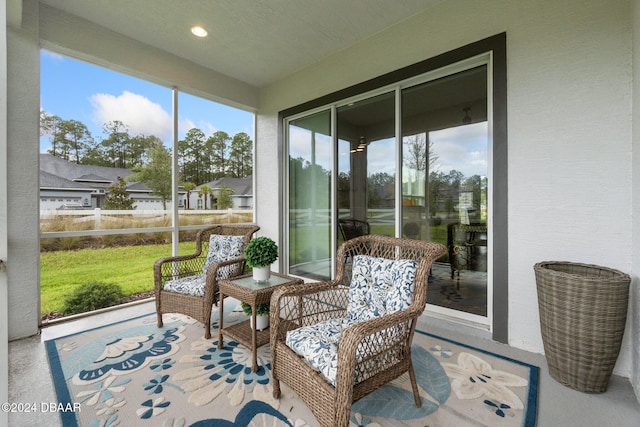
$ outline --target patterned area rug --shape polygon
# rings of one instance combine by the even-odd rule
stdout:
[[[165,315],[165,328],[157,329],[154,313],[145,316],[45,342],[59,404],[69,410],[61,413],[63,426],[157,426],[170,427],[193,426],[317,426],[317,421],[307,408],[283,383],[281,400],[272,399],[269,345],[260,347],[258,353],[260,370],[251,372],[251,351],[226,338],[224,349],[217,349],[217,332],[213,330],[213,340],[204,340],[202,325],[183,315]],[[534,427],[536,418],[539,368],[418,331],[415,336],[413,351],[414,363],[423,403],[421,408],[415,407],[407,374],[353,405],[350,426],[517,426]],[[246,319],[240,309],[226,310],[231,304],[225,300],[225,324]],[[214,315],[213,328],[218,324],[216,311]]]

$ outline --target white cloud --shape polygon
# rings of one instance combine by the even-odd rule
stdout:
[[[211,123],[209,122],[200,121],[197,125],[193,120],[189,119],[181,119],[178,126],[179,130],[180,139],[184,138],[187,132],[193,128],[197,128],[201,130],[205,134],[205,138],[207,138],[217,131],[220,130]]]
[[[41,52],[43,57],[47,57],[52,60],[58,62],[63,62],[65,59],[65,57],[57,53],[46,50],[43,49]]]
[[[124,123],[129,128],[131,135],[143,134],[146,135],[154,135],[164,140],[170,139],[172,132],[172,122],[171,115],[163,109],[161,105],[153,102],[144,96],[127,91],[123,91],[122,95],[116,96],[109,94],[96,94],[90,97],[90,101],[94,109],[93,118],[100,125],[113,121],[118,120]]]
[[[475,124],[450,128],[430,133],[430,139],[433,143],[434,152],[438,157],[436,164],[437,170],[445,174],[454,169],[461,172],[467,177],[474,175],[486,176],[488,173],[488,136],[487,123],[484,122]]]

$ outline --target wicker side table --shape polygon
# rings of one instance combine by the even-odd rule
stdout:
[[[302,279],[297,278],[272,272],[269,280],[265,282],[255,282],[251,274],[225,280],[219,282],[220,301],[219,330],[218,349],[223,348],[223,334],[252,350],[253,359],[252,370],[257,372],[257,348],[268,343],[270,339],[270,333],[269,329],[258,331],[250,326],[250,320],[234,324],[225,328],[223,324],[224,308],[224,296],[230,296],[250,305],[252,309],[252,319],[254,326],[256,322],[256,309],[257,305],[270,302],[271,294],[280,286],[304,283]]]

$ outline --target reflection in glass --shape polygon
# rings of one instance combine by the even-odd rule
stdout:
[[[361,232],[366,228],[373,234],[395,235],[394,221],[395,215],[395,103],[395,93],[391,92],[337,108],[337,126],[339,146],[338,169],[339,167],[338,191],[339,219],[351,219],[364,222],[369,226],[360,227]],[[344,222],[339,235],[342,239],[350,235],[344,231]]]
[[[289,156],[289,273],[319,279],[326,279],[330,278],[331,235],[330,231],[331,219],[331,159],[332,145],[330,131],[330,110],[289,122],[288,130]]]
[[[482,316],[487,315],[487,211],[488,143],[486,65],[402,90],[402,127],[403,159],[402,182],[402,229],[404,237],[436,241],[447,245],[449,251],[432,269],[429,297],[429,303]]]
[[[361,234],[376,234],[439,242],[449,247],[448,253],[434,264],[430,276],[428,300],[435,311],[442,307],[482,317],[487,317],[487,248],[489,244],[487,195],[490,147],[488,118],[487,65],[482,65],[455,74],[337,106],[334,115],[336,135],[331,135],[331,114],[329,110],[288,122],[289,156],[289,234],[290,244],[289,273],[320,279],[330,277],[330,260],[332,246]],[[331,242],[331,219],[337,217],[336,241]],[[332,173],[335,178],[335,189],[331,184]],[[337,170],[333,170],[334,150]],[[400,123],[395,122],[398,111]],[[337,208],[330,203],[335,199]]]

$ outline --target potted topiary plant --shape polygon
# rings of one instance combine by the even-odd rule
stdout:
[[[251,239],[244,251],[247,264],[253,269],[253,279],[259,282],[268,281],[270,277],[270,265],[278,258],[278,248],[275,242],[268,237],[262,236]]]
[[[269,325],[269,318],[270,306],[267,302],[263,304],[258,304],[256,307],[256,324],[255,329],[259,331],[266,329]],[[250,317],[251,322],[251,327],[254,328],[253,321],[252,312],[252,308],[249,304],[242,302],[241,306],[245,314]]]

